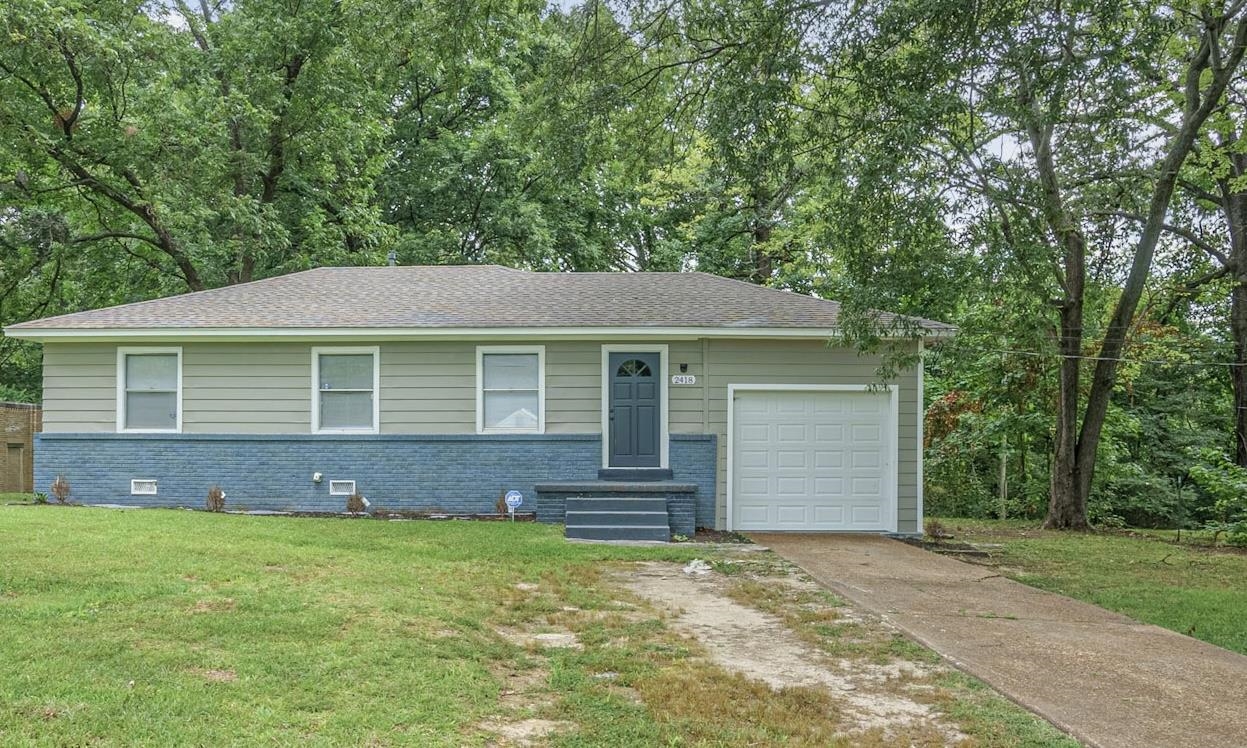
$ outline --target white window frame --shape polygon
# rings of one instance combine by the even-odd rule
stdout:
[[[153,347],[149,346],[118,346],[117,351],[116,376],[116,433],[181,433],[183,424],[183,369],[182,348],[178,346]],[[176,424],[173,429],[127,428],[126,398],[127,386],[126,379],[126,356],[138,354],[161,354],[165,355],[176,354],[177,365],[176,396]]]
[[[546,427],[546,384],[545,345],[515,346],[476,346],[476,434],[544,434]],[[484,427],[484,357],[489,354],[536,354],[538,363],[538,426],[534,428],[510,428]]]
[[[356,494],[356,481],[351,479],[331,479],[329,482],[329,492],[331,496],[350,496]],[[335,490],[335,484],[350,484],[350,491]]]
[[[379,434],[380,395],[380,346],[314,346],[311,350],[311,429],[313,434]],[[362,355],[370,353],[373,358],[373,372],[372,425],[368,427],[348,427],[320,428],[320,418],[319,360],[322,355]]]
[[[153,496],[158,495],[158,479],[131,479],[130,494],[135,495]],[[137,485],[141,483],[150,483],[152,491],[138,490]]]
[[[609,365],[611,353],[658,353],[660,358],[659,388],[660,392],[660,458],[659,469],[669,469],[669,405],[668,344],[602,344],[601,349],[601,397],[602,468],[610,468],[610,428],[609,423],[611,370]],[[647,468],[635,468],[642,471]]]

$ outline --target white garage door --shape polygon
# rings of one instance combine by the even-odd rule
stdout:
[[[740,390],[734,392],[731,467],[733,528],[739,530],[829,530],[878,532],[895,530],[894,419],[890,392],[823,390],[758,391]]]

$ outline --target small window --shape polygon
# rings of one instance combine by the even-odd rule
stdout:
[[[157,480],[153,479],[131,479],[131,495],[157,495]]]
[[[354,480],[329,480],[329,489],[330,495],[339,496],[350,496],[356,494],[356,484]]]
[[[130,432],[176,432],[180,430],[180,356],[180,349],[123,348],[118,350],[118,430]]]
[[[478,404],[477,411],[478,431],[484,433],[540,433],[544,431],[544,347],[480,347],[478,351]]]
[[[332,433],[355,432],[373,433],[377,431],[377,419],[378,360],[379,354],[377,348],[357,348],[325,349],[313,349],[314,390],[313,397],[314,431]]]
[[[631,359],[622,363],[616,373],[616,377],[624,377],[647,378],[652,376],[650,366],[645,362],[635,359]]]

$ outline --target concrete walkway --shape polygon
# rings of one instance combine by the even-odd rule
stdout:
[[[806,570],[814,579],[866,609],[874,611],[957,666],[1091,746],[1142,748],[1146,746],[1193,748],[1247,746],[1247,657],[1091,605],[1015,583],[991,571],[881,537],[750,533],[750,537]]]

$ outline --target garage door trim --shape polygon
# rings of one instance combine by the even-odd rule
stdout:
[[[836,392],[887,392],[889,396],[889,433],[887,449],[891,459],[891,465],[885,476],[884,492],[888,505],[888,527],[892,533],[898,532],[899,412],[899,388],[895,385],[849,384],[728,384],[726,459],[726,527],[728,531],[733,531],[735,522],[733,500],[735,481],[733,461],[734,454],[736,394],[742,392],[817,391]]]

